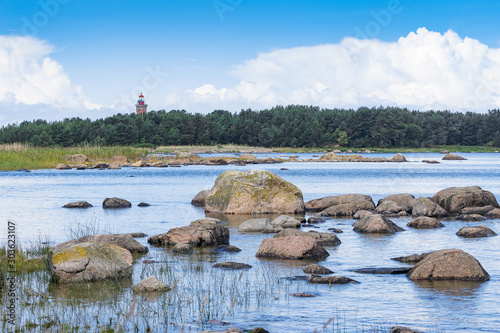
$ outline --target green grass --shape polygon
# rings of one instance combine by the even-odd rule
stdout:
[[[125,156],[132,160],[148,154],[149,150],[145,149],[122,146],[106,147],[93,146],[61,148],[62,147],[35,148],[25,145],[14,144],[12,145],[0,145],[0,170],[37,169],[55,168],[57,164],[66,162],[64,157],[67,155],[79,154],[83,154],[87,156],[91,162],[106,161],[115,156],[120,155]]]

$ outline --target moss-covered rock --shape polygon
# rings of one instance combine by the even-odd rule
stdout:
[[[277,213],[304,213],[304,205],[302,193],[296,186],[286,181],[280,177],[268,171],[258,170],[253,170],[242,172],[231,170],[223,173],[218,177],[214,185],[206,199],[205,208],[206,212],[214,212],[234,214],[254,214]]]
[[[59,282],[79,282],[101,280],[112,278],[132,277],[132,256],[129,251],[119,246],[106,244],[94,243],[82,243],[58,250],[51,250],[48,255],[49,266],[55,280]]]

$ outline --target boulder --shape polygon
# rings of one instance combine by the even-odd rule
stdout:
[[[383,214],[396,214],[402,211],[406,211],[406,207],[401,206],[400,204],[394,201],[390,200],[385,200],[380,204],[379,204],[375,210],[376,213]]]
[[[294,218],[287,215],[281,215],[272,221],[271,220],[271,225],[275,228],[280,228],[278,227],[285,228],[300,228],[301,224],[301,222]]]
[[[264,230],[273,228],[273,226],[268,218],[259,218],[255,219],[251,219],[246,221],[241,224],[240,225],[238,229],[239,232],[261,232]]]
[[[114,197],[112,198],[108,198],[104,199],[102,206],[106,209],[131,208],[130,207],[132,206],[130,202],[124,199]]]
[[[359,209],[355,206],[350,204],[340,204],[328,208],[318,213],[317,212],[317,216],[322,217],[328,217],[335,216],[333,217],[344,216],[351,216],[355,214],[358,210]]]
[[[137,205],[139,207],[148,207],[152,206],[148,203],[142,202]]]
[[[59,250],[70,247],[77,244],[86,243],[99,243],[103,244],[114,245],[122,247],[133,253],[144,253],[148,252],[148,248],[142,245],[134,239],[133,234],[103,234],[99,235],[92,235],[86,236],[73,240],[58,244],[54,246],[53,250]]]
[[[78,170],[86,170],[87,168],[88,167],[84,164],[77,164],[76,166],[75,164],[75,169]]]
[[[121,169],[121,166],[118,164],[109,164],[108,169],[113,170]]]
[[[392,162],[407,162],[406,158],[400,153],[397,154],[387,161]]]
[[[330,217],[324,217],[312,216],[307,219],[308,223],[311,224],[324,223],[329,221],[333,221],[334,219]]]
[[[329,253],[314,239],[309,237],[291,236],[284,237],[264,239],[261,244],[256,254],[256,257],[262,257],[299,260],[304,259],[313,259],[322,260],[329,256]],[[293,229],[284,229],[288,231]]]
[[[132,276],[132,256],[129,251],[119,246],[106,244],[94,243],[82,243],[58,250],[50,250],[48,256],[48,261],[53,278],[59,282],[82,282],[109,279],[113,279]]]
[[[487,213],[486,212],[486,216],[487,216],[491,218],[500,218],[500,209],[496,208],[492,210]]]
[[[386,217],[382,215],[378,214],[365,216],[353,224],[353,230],[358,232],[367,233],[384,233],[391,234],[397,232],[404,231],[404,229],[398,226]]]
[[[486,205],[488,206],[478,207],[467,207],[462,209],[461,213],[464,214],[475,214],[484,215],[495,209],[495,207],[491,205]]]
[[[69,165],[62,163],[58,164],[57,163],[56,169],[59,170],[69,170],[72,168]]]
[[[93,205],[85,201],[79,201],[75,202],[72,202],[64,205],[63,208],[88,208],[93,207]]]
[[[258,159],[253,155],[251,154],[242,154],[244,155],[240,155],[238,159],[244,161],[250,161]]]
[[[325,246],[336,246],[341,244],[340,239],[333,233],[321,233],[316,231],[312,231],[306,232],[300,230],[294,229],[285,229],[272,236],[275,238],[287,237],[291,236],[306,237],[311,238],[317,241],[320,245]]]
[[[476,222],[486,220],[486,217],[483,216],[478,214],[462,214],[455,218],[458,220]]]
[[[167,285],[159,280],[156,276],[153,275],[146,278],[141,281],[134,286],[133,286],[132,290],[136,293],[161,292],[166,291],[168,291],[172,289]]]
[[[308,265],[303,268],[303,272],[307,274],[333,274],[334,272],[327,268],[323,266],[316,264],[312,264]]]
[[[451,187],[438,192],[432,198],[434,202],[435,202],[452,214],[456,214],[461,213],[462,210],[467,207],[479,207],[490,206],[499,207],[498,203],[493,193],[483,190],[478,186],[472,186],[468,187]]]
[[[193,249],[191,245],[190,244],[178,243],[179,244],[175,244],[175,245],[172,249],[172,250],[174,253],[183,254],[188,254],[193,253]]]
[[[379,206],[385,201],[391,201],[395,202],[404,208],[405,211],[410,212],[412,211],[415,199],[416,198],[412,195],[408,193],[402,193],[398,194],[393,194],[379,200],[377,206]]]
[[[453,153],[449,153],[445,155],[442,159],[443,160],[467,160],[467,159],[461,156],[457,155]]]
[[[130,161],[126,156],[122,156],[118,155],[117,156],[113,156],[110,160],[110,164],[116,164],[121,165],[130,163]]]
[[[312,200],[305,203],[305,209],[308,211],[322,211],[328,208],[336,205],[345,204],[352,206],[356,211],[361,210],[371,210],[375,209],[375,205],[371,197],[367,195],[359,194],[347,194],[345,195],[331,196]]]
[[[406,276],[412,281],[423,280],[456,280],[479,281],[486,281],[490,279],[489,275],[475,258],[469,254],[459,249],[445,249],[432,252],[426,255],[425,258],[418,262]]]
[[[238,247],[230,245],[223,245],[225,244],[217,246],[215,249],[216,252],[226,252],[230,253],[241,252],[241,248],[240,250]]]
[[[202,207],[204,207],[206,198],[210,192],[210,190],[202,190],[192,199],[191,204],[195,206]]]
[[[97,163],[91,168],[96,169],[106,169],[110,166],[109,165],[108,163],[98,162],[100,163]]]
[[[167,162],[163,161],[158,161],[151,164],[152,167],[165,168],[169,166],[169,164]]]
[[[148,167],[149,165],[149,164],[141,160],[140,160],[136,162],[131,165],[133,167]]]
[[[63,158],[69,163],[79,163],[77,164],[89,162],[89,160],[87,156],[82,154],[75,154],[73,155],[67,155]]]
[[[427,229],[440,228],[445,226],[439,221],[437,219],[432,217],[421,216],[414,219],[407,224],[408,228],[409,227],[420,229]]]
[[[359,282],[344,276],[326,276],[308,275],[307,279],[309,283],[318,284],[330,284],[328,285],[337,284],[344,284],[355,283],[359,283]]]
[[[416,199],[413,207],[412,214],[414,216],[426,216],[430,217],[449,216],[448,212],[443,208],[428,198],[424,197],[420,197]]]
[[[357,211],[353,216],[353,219],[360,219],[365,216],[369,215],[373,215],[373,212],[365,210],[359,210],[361,211]]]
[[[149,238],[147,243],[157,245],[174,245],[179,243],[190,244],[194,246],[211,246],[223,244],[229,244],[229,231],[222,221],[210,218],[204,218],[191,222],[189,226],[185,226],[183,227],[170,229],[167,233],[156,235]]]
[[[475,226],[463,227],[455,234],[461,237],[469,238],[488,237],[497,235],[494,231],[483,225],[479,225],[481,226]]]
[[[304,213],[304,205],[302,193],[296,186],[286,181],[280,177],[268,171],[258,170],[253,170],[242,172],[233,170],[222,173],[217,179],[214,186],[206,198],[205,211],[235,214],[258,214],[275,213],[279,214],[296,213]]]
[[[252,268],[252,266],[244,263],[230,262],[221,262],[223,263],[218,263],[212,266],[214,268],[234,269],[236,270],[243,269],[247,269]]]

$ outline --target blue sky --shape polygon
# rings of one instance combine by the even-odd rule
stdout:
[[[166,0],[131,1],[127,0],[1,0],[0,10],[0,125],[16,121],[44,118],[52,120],[75,116],[94,118],[133,111],[134,96],[142,89],[151,109],[185,109],[191,112],[210,112],[217,108],[235,111],[250,107],[258,109],[280,104],[312,104],[324,107],[344,107],[396,105],[419,109],[446,108],[456,111],[480,111],[500,107],[499,59],[500,37],[500,1],[420,1],[416,0],[354,1]],[[471,95],[458,103],[456,97],[472,91]],[[432,70],[432,75],[421,74]]]

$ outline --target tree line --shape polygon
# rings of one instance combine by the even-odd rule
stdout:
[[[131,114],[120,114],[97,120],[83,119],[78,117],[51,122],[41,119],[3,126],[0,130],[0,143],[27,143],[38,147],[55,146],[100,145],[104,146],[121,145],[203,145],[232,144],[269,147],[324,147],[331,146],[388,148],[395,147],[428,147],[436,145],[452,145],[475,146],[492,145],[500,148],[500,110],[491,110],[487,113],[436,111],[423,112],[394,107],[388,107],[348,109],[322,109],[318,107],[297,105],[288,105],[257,111],[249,109],[234,113],[222,110],[216,110],[209,114],[189,113],[184,110],[161,111],[153,111],[143,115]]]

